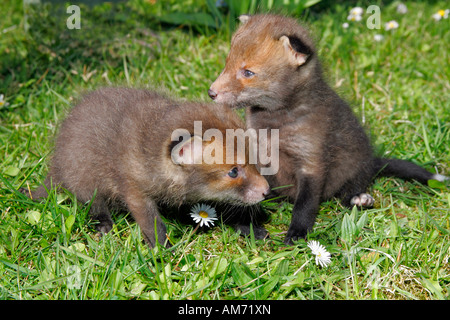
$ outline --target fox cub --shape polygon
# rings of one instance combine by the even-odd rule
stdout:
[[[111,230],[113,223],[110,216],[110,209],[118,207],[128,209],[140,227],[145,239],[153,247],[157,239],[162,245],[166,239],[166,229],[159,215],[159,205],[178,207],[182,204],[207,200],[244,205],[251,205],[263,200],[270,190],[266,179],[260,175],[255,165],[248,162],[248,154],[235,156],[234,161],[219,161],[210,164],[201,159],[206,148],[225,155],[229,144],[219,140],[206,140],[195,134],[194,121],[202,121],[202,136],[210,127],[225,134],[226,129],[240,129],[244,125],[235,112],[216,104],[175,101],[152,91],[123,88],[103,88],[86,95],[70,112],[60,128],[48,175],[43,185],[31,194],[33,199],[48,196],[46,191],[52,184],[65,188],[74,193],[81,202],[90,201],[95,196],[89,212],[99,221],[98,230],[105,233]],[[235,130],[237,135],[244,130]]]
[[[248,128],[261,129],[279,129],[279,172],[267,177],[271,187],[292,186],[277,189],[275,193],[287,196],[294,204],[292,218],[285,240],[287,244],[306,236],[313,227],[321,201],[334,197],[340,198],[346,206],[373,206],[374,199],[365,192],[374,176],[393,176],[405,179],[413,179],[425,184],[429,179],[446,180],[443,175],[433,174],[410,162],[402,160],[378,158],[374,154],[368,137],[348,104],[333,91],[324,79],[316,49],[306,29],[297,23],[295,19],[273,15],[263,15],[247,16],[240,16],[242,24],[232,37],[230,50],[223,71],[212,84],[208,92],[209,96],[217,102],[224,103],[234,107],[246,109],[246,124]]]

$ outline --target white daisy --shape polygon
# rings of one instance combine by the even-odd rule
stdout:
[[[190,216],[192,217],[195,222],[200,224],[200,228],[204,225],[208,227],[210,227],[209,223],[211,223],[211,226],[215,225],[214,224],[213,220],[217,220],[217,217],[215,209],[205,204],[196,204],[191,210]]]
[[[384,38],[384,36],[380,34],[375,34],[374,37],[373,37],[376,42],[379,42],[383,40]]]
[[[398,22],[397,22],[394,20],[390,21],[385,24],[385,29],[388,30],[397,29],[399,26]]]
[[[404,14],[406,14],[408,10],[406,5],[402,3],[399,3],[396,8],[397,13]]]
[[[315,260],[316,264],[321,266],[322,267],[326,267],[331,261],[331,255],[326,249],[326,248],[317,241],[312,240],[308,242],[307,246],[312,250],[312,254],[316,255]]]
[[[2,94],[0,94],[0,109],[1,107],[5,107],[9,104],[8,103],[4,101],[4,95]]]
[[[360,15],[354,14],[350,14],[347,18],[347,20],[352,21],[360,21],[362,20],[362,16]]]
[[[362,7],[355,7],[350,10],[350,15],[356,15],[360,16],[363,15],[364,11]]]
[[[442,19],[447,19],[450,11],[449,9],[445,9],[447,10],[440,10],[436,13],[432,15],[432,18],[436,21],[438,21]]]
[[[342,27],[346,29],[349,27],[349,23],[346,22],[342,24]]]

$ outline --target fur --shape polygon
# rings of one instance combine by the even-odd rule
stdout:
[[[51,184],[65,188],[74,193],[80,202],[90,202],[95,192],[96,196],[91,206],[91,213],[99,222],[98,229],[103,232],[108,232],[112,227],[110,208],[118,205],[130,211],[143,233],[150,246],[155,246],[156,238],[162,243],[166,241],[165,227],[159,215],[158,203],[176,207],[184,203],[193,203],[204,200],[228,202],[250,205],[262,200],[268,191],[268,183],[258,172],[255,165],[246,164],[177,164],[172,161],[172,152],[178,144],[179,139],[172,140],[172,133],[177,129],[183,128],[188,130],[191,136],[194,134],[194,121],[202,121],[202,129],[215,128],[225,134],[225,130],[243,128],[243,123],[235,112],[220,105],[191,102],[184,103],[170,99],[155,92],[125,88],[103,88],[86,95],[71,111],[60,127],[50,168],[45,184],[31,194],[33,198],[46,197],[46,190]],[[239,175],[235,179],[226,174],[233,168],[238,168]],[[177,149],[180,156],[186,156],[181,149]],[[202,141],[202,149],[210,143]],[[188,146],[189,141],[181,146]],[[157,230],[155,235],[155,219]],[[219,147],[226,148],[225,144]]]
[[[277,189],[275,193],[287,196],[294,204],[293,215],[285,241],[289,244],[298,239],[306,237],[308,232],[312,230],[321,201],[336,197],[340,198],[345,205],[372,206],[373,198],[365,193],[374,176],[394,176],[406,179],[413,179],[423,183],[436,177],[443,180],[444,176],[437,176],[408,161],[393,159],[383,159],[375,157],[368,137],[348,104],[333,91],[324,79],[316,48],[307,30],[294,19],[275,15],[246,16],[245,21],[232,37],[230,51],[227,57],[224,70],[211,86],[208,92],[213,100],[235,107],[246,107],[246,119],[247,127],[258,129],[279,129],[279,165],[280,169],[277,174],[266,177],[271,187],[292,186]]]

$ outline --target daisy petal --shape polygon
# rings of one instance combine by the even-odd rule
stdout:
[[[204,225],[208,227],[213,226],[214,226],[214,220],[217,220],[217,217],[216,212],[214,208],[208,205],[204,204],[196,204],[192,209],[190,215],[194,221],[194,222],[199,223],[200,228]]]
[[[312,253],[316,256],[315,259],[316,264],[321,266],[322,267],[326,267],[330,262],[331,264],[331,255],[326,249],[326,248],[317,241],[312,240],[308,242],[307,246],[311,249]]]

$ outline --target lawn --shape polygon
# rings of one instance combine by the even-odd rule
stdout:
[[[135,222],[125,213],[116,214],[114,230],[101,238],[97,235],[86,204],[77,203],[70,193],[57,194],[53,191],[45,202],[33,202],[16,191],[21,187],[34,189],[42,182],[47,172],[54,134],[72,102],[85,92],[101,86],[116,85],[150,88],[162,88],[183,99],[208,100],[207,91],[224,66],[235,21],[223,14],[222,25],[216,28],[217,19],[205,27],[199,19],[185,25],[175,19],[177,12],[209,13],[212,9],[202,1],[154,1],[134,0],[117,4],[81,5],[81,29],[68,29],[66,5],[23,5],[22,1],[5,0],[0,21],[0,92],[4,97],[0,107],[0,299],[206,299],[448,299],[450,291],[450,196],[448,184],[434,182],[428,186],[389,178],[376,179],[368,192],[377,200],[373,209],[361,211],[345,209],[336,199],[322,204],[315,227],[308,239],[320,242],[331,254],[331,263],[325,267],[316,265],[314,256],[304,240],[286,247],[282,240],[289,225],[292,206],[287,202],[264,201],[263,206],[271,217],[265,226],[271,233],[270,239],[262,240],[242,237],[229,227],[218,223],[208,230],[198,230],[175,219],[166,219],[170,239],[175,244],[169,249],[147,247]],[[381,29],[369,29],[365,23],[370,14],[364,13],[362,21],[347,21],[351,5],[324,1],[302,12],[301,18],[314,33],[329,83],[352,105],[369,132],[379,154],[410,160],[434,172],[449,175],[450,113],[450,71],[449,67],[450,19],[435,20],[431,16],[446,6],[446,2],[407,1],[407,13],[396,12],[397,2],[377,2],[381,10]],[[385,22],[398,21],[398,28],[386,31]],[[370,3],[358,2],[365,10]]]

